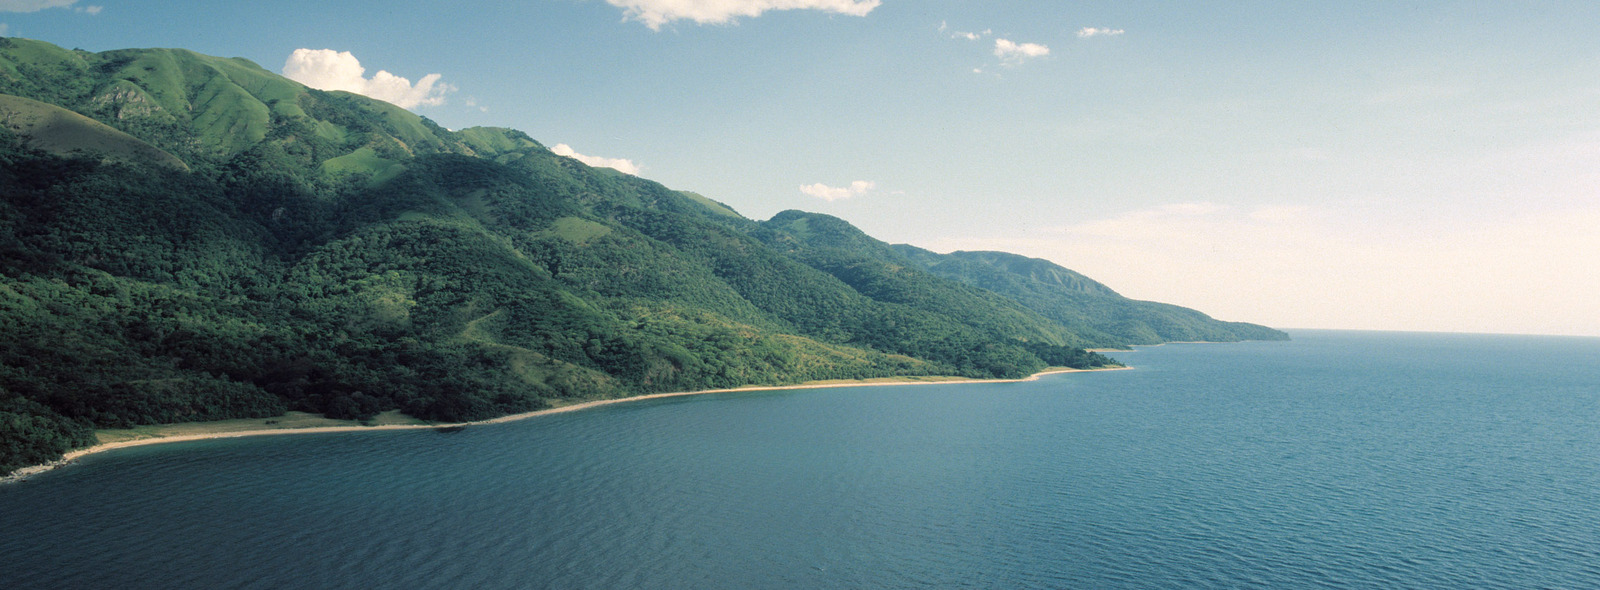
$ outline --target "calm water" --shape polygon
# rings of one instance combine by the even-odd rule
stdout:
[[[19,484],[0,487],[0,588],[917,588],[1600,588],[1600,339],[1297,331],[1294,342],[1165,346],[1116,355],[1137,370],[1049,377],[1032,383],[858,388],[716,395],[622,405],[444,434],[422,431],[276,437],[176,444],[104,453]]]

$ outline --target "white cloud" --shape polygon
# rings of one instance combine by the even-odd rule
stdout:
[[[1080,38],[1087,38],[1099,36],[1114,36],[1121,35],[1126,32],[1122,29],[1099,28],[1091,27],[1086,27],[1077,31],[1076,35]]]
[[[1032,43],[1023,43],[1019,44],[1006,39],[996,39],[994,51],[994,55],[1009,63],[1020,63],[1028,59],[1045,56],[1049,54],[1048,46]]]
[[[690,20],[700,24],[729,24],[739,17],[756,17],[768,11],[809,9],[855,16],[865,16],[881,4],[881,0],[606,0],[608,4],[625,9],[624,18],[636,20],[655,30],[675,20]]]
[[[303,48],[294,51],[285,63],[282,72],[284,76],[308,86],[322,90],[342,90],[389,102],[408,110],[418,106],[436,106],[444,104],[446,93],[456,90],[453,85],[439,83],[441,75],[436,73],[424,76],[414,85],[406,78],[381,70],[370,78],[365,78],[365,69],[351,53],[327,49],[315,50]]]
[[[612,168],[630,175],[638,175],[640,169],[632,160],[617,158],[609,158],[585,155],[577,152],[567,144],[561,143],[550,148],[551,152],[557,155],[572,158],[592,167],[603,167]]]
[[[992,33],[992,29],[987,29],[980,32],[973,32],[951,31],[948,26],[947,22],[942,21],[938,29],[939,33],[947,33],[952,39],[964,39],[974,41],[981,39],[982,37]]]
[[[14,12],[29,13],[51,8],[60,8],[69,7],[77,2],[77,0],[0,0],[0,12]]]
[[[853,181],[848,187],[833,187],[820,183],[799,186],[802,193],[828,201],[834,201],[859,196],[868,192],[875,188],[875,181]]]
[[[53,8],[71,8],[74,12],[92,15],[97,15],[103,10],[102,6],[95,5],[74,7],[78,0],[0,0],[0,12],[9,12],[30,13]]]

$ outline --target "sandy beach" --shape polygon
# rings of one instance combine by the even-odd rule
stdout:
[[[96,434],[102,442],[94,446],[71,451],[55,462],[21,468],[0,479],[0,484],[20,481],[43,472],[68,465],[86,455],[122,448],[200,440],[254,436],[450,428],[510,422],[551,414],[577,411],[607,405],[656,399],[722,393],[877,386],[1024,382],[1054,374],[1128,369],[1127,366],[1088,370],[1065,368],[1048,369],[1024,378],[984,380],[942,376],[819,381],[787,386],[753,386],[734,388],[662,393],[578,402],[540,410],[478,421],[458,423],[432,423],[411,418],[394,411],[382,414],[371,424],[329,419],[311,414],[292,412],[285,417],[147,426],[133,429],[99,430]]]

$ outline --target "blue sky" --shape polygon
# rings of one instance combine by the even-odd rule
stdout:
[[[505,126],[680,189],[703,192],[758,220],[791,207],[841,216],[879,238],[938,250],[998,249],[1047,258],[1101,280],[1128,296],[1193,306],[1220,318],[1289,327],[1540,333],[1600,335],[1600,42],[1600,2],[1035,2],[927,0],[532,0],[472,4],[290,1],[246,3],[91,0],[0,0],[0,33],[96,51],[128,47],[182,47],[213,55],[246,57],[279,72],[297,49],[330,50],[316,66],[361,64],[368,79],[383,70],[415,84],[434,74],[432,87],[392,98],[448,127]]]

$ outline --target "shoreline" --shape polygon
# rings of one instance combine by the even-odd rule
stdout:
[[[1126,348],[1095,348],[1085,349],[1086,351],[1099,353],[1116,352],[1133,352],[1140,348],[1151,348],[1164,346],[1170,344],[1234,344],[1244,342],[1262,342],[1266,340],[1242,340],[1238,341],[1172,341],[1153,344],[1134,344],[1130,345]]]
[[[518,421],[546,415],[578,411],[601,406],[657,399],[723,393],[884,386],[1030,382],[1045,376],[1065,373],[1128,370],[1132,367],[1119,366],[1090,369],[1057,368],[1049,369],[1019,379],[976,379],[934,376],[810,382],[783,386],[757,386],[648,394],[619,398],[592,400],[478,421],[451,423],[410,423],[369,425],[347,424],[323,426],[264,428],[241,430],[202,430],[191,434],[166,435],[156,434],[141,438],[102,443],[69,451],[56,461],[20,468],[0,479],[0,485],[22,481],[39,474],[69,465],[84,456],[123,448],[212,439],[307,434],[458,428]]]

